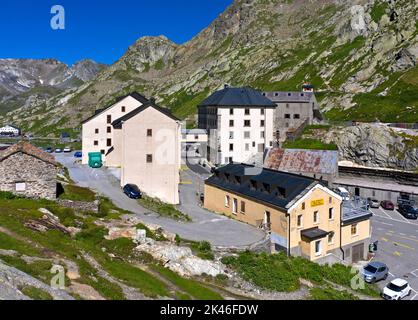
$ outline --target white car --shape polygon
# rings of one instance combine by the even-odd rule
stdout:
[[[63,153],[70,153],[72,151],[70,147],[65,147],[63,151],[65,152]]]
[[[399,300],[410,295],[412,290],[407,281],[399,278],[392,281],[384,288],[382,293],[382,297],[387,300]]]

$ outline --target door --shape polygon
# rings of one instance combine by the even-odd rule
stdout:
[[[360,245],[353,246],[352,251],[352,263],[355,263],[361,260],[363,260],[364,244],[358,244]]]
[[[360,197],[360,189],[361,188],[357,187],[355,189],[355,196]]]

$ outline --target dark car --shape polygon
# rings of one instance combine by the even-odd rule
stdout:
[[[395,209],[395,205],[390,201],[386,200],[381,202],[381,207],[386,210],[393,210]]]
[[[47,147],[45,151],[48,153],[52,153],[53,151],[52,147]]]
[[[398,211],[406,218],[415,220],[418,219],[418,210],[417,208],[410,205],[399,205],[399,207]]]
[[[74,153],[74,157],[77,158],[82,158],[82,152],[80,151],[78,151]]]
[[[138,187],[136,185],[132,184],[127,184],[123,189],[123,191],[129,198],[134,199],[139,199],[142,197],[142,193]]]

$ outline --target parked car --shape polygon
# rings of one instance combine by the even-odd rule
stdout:
[[[74,153],[74,157],[77,158],[82,158],[82,152],[80,151],[78,151]]]
[[[70,147],[65,147],[63,151],[65,152],[63,153],[71,153],[71,151],[72,151]]]
[[[142,193],[138,187],[136,185],[132,184],[128,184],[124,186],[123,191],[129,198],[134,199],[139,199],[142,197]]]
[[[200,193],[200,200],[203,205],[204,202],[204,193]]]
[[[392,212],[395,208],[395,206],[393,202],[386,200],[385,200],[380,203],[382,204],[380,204],[383,209],[388,210],[392,210]]]
[[[374,208],[378,208],[380,207],[380,203],[377,199],[373,198],[369,198],[367,199],[369,206],[369,207]]]
[[[55,153],[62,153],[62,149],[60,148],[56,148],[55,151]]]
[[[52,147],[47,147],[45,151],[48,153],[52,153],[53,151]]]
[[[381,294],[384,299],[389,300],[399,300],[410,295],[412,290],[407,281],[399,278],[392,281],[383,289],[382,294]]]
[[[386,280],[388,276],[389,270],[387,266],[383,263],[375,261],[373,261],[366,265],[363,269],[363,274],[365,281],[370,283],[374,283],[381,280]]]
[[[415,207],[411,205],[399,205],[398,210],[405,218],[414,220],[418,219],[418,208]]]

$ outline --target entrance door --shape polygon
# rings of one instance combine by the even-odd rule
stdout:
[[[361,188],[357,187],[355,189],[355,196],[360,197],[360,189]]]
[[[264,223],[266,230],[270,230],[271,228],[271,218],[270,213],[269,211],[265,211],[264,222]]]
[[[360,245],[353,246],[352,251],[352,263],[355,263],[361,260],[363,260],[364,244],[358,244]]]

